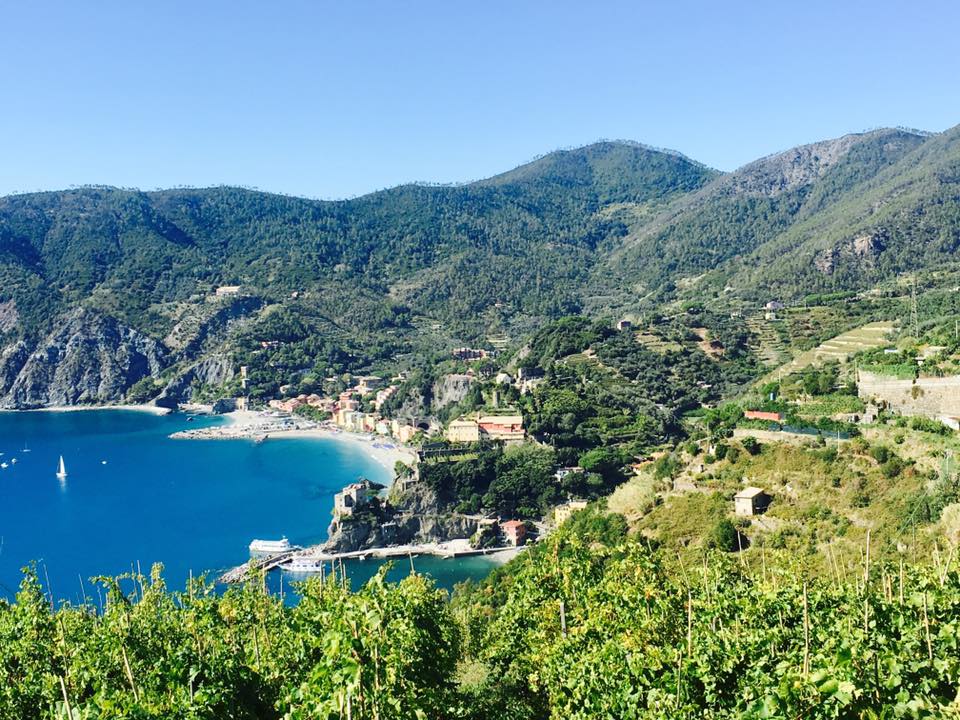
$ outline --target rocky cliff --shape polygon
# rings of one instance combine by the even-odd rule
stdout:
[[[194,380],[204,385],[219,386],[233,379],[235,375],[233,359],[228,355],[220,353],[208,356],[193,364],[177,374],[167,383],[153,402],[160,407],[176,408],[178,403],[191,401],[193,394],[193,386]]]
[[[33,346],[21,341],[0,350],[0,407],[16,409],[63,405],[114,403],[122,400],[126,390],[140,379],[159,374],[169,363],[169,353],[161,343],[111,317],[83,308],[77,308],[61,318],[49,334]]]
[[[445,511],[439,507],[436,498],[423,483],[414,483],[401,490],[395,487],[391,491],[389,500],[358,512],[349,517],[331,522],[325,547],[328,552],[348,552],[397,545],[435,543],[474,536],[478,528],[478,518]]]

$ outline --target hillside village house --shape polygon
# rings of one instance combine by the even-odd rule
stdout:
[[[586,500],[572,500],[562,505],[557,506],[554,511],[554,517],[556,525],[560,525],[568,519],[574,512],[585,509],[588,504]]]
[[[445,436],[451,442],[477,442],[483,439],[508,443],[522,442],[526,436],[523,426],[523,417],[517,413],[509,415],[478,415],[475,419],[467,418],[460,418],[449,423]]]
[[[382,386],[383,380],[378,376],[364,376],[359,378],[355,388],[358,393],[362,395],[366,395],[376,390]]]
[[[377,391],[374,402],[375,409],[379,411],[384,403],[398,390],[399,386],[395,385],[391,385],[386,388]]]
[[[419,429],[412,425],[403,423],[395,419],[391,421],[391,434],[400,442],[405,444],[410,442],[417,433]]]
[[[520,391],[521,395],[529,394],[539,385],[545,382],[546,378],[543,370],[539,368],[520,368],[517,372],[516,380],[514,384]]]
[[[623,331],[632,329],[633,325],[631,321],[624,319],[617,322],[616,327],[617,331]]]
[[[446,437],[450,442],[461,443],[474,443],[479,441],[480,437],[480,429],[478,424],[475,420],[461,419],[450,421],[446,433]]]
[[[488,358],[488,351],[481,349],[477,349],[466,347],[462,347],[460,348],[456,348],[451,351],[452,356],[456,359],[465,361]]]
[[[241,286],[221,286],[215,289],[215,295],[218,297],[222,297],[238,295],[240,292]]]
[[[747,517],[764,513],[768,508],[772,499],[763,489],[751,486],[743,489],[734,496],[734,508],[737,515]]]
[[[521,442],[525,439],[525,431],[523,427],[523,419],[520,414],[513,415],[485,415],[478,417],[477,421],[481,434],[492,440],[501,441],[508,443]]]
[[[501,524],[501,529],[507,543],[513,546],[518,546],[524,544],[526,537],[526,526],[522,521],[516,520],[511,520]]]
[[[572,467],[564,467],[557,469],[554,476],[558,483],[562,481],[568,476],[575,473],[583,473],[584,469],[578,466],[574,466]]]
[[[268,403],[270,407],[287,413],[293,413],[301,406],[305,404],[305,402],[297,397],[284,400],[272,400]]]

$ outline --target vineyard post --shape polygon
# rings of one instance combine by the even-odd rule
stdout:
[[[957,546],[953,546],[950,551],[940,577],[940,584],[942,588],[945,585],[950,566],[952,565]]]
[[[562,636],[565,637],[567,636],[567,628],[565,610],[565,602],[561,599],[559,603],[559,607],[561,627]]]
[[[930,629],[928,613],[927,596],[927,592],[924,588],[923,595],[923,605],[922,605],[925,636],[928,653],[928,658],[931,662],[933,659],[932,645]]]
[[[54,600],[47,570],[47,566],[45,561],[43,565],[46,584],[46,589],[49,596],[49,602],[51,611],[55,610]]]
[[[803,583],[803,593],[802,597],[803,601],[804,644],[803,673],[805,680],[809,674],[809,660],[810,648],[809,625],[808,599],[807,590],[807,582]]]
[[[131,686],[135,701],[139,702],[139,694],[128,658],[125,648],[125,646],[121,645],[122,656],[127,677]]]
[[[709,601],[710,597],[708,582],[708,577],[707,556],[705,551],[703,557],[702,569],[703,571],[703,589],[707,600]]]
[[[681,552],[677,551],[677,557],[681,568],[685,584],[688,588],[690,585],[689,579],[680,553]]]
[[[63,676],[59,676],[59,681],[65,706],[67,711],[67,715],[70,720],[73,720],[73,713]]]
[[[870,610],[869,599],[870,559],[871,539],[871,532],[868,528],[866,539],[866,545],[864,571],[864,583],[863,587],[864,601],[864,630],[865,634],[869,635],[869,614]]]
[[[866,591],[869,582],[870,576],[870,568],[871,558],[870,554],[871,548],[871,530],[868,528],[866,536],[866,550],[865,555],[864,578],[864,587]]]
[[[904,563],[901,555],[899,562],[899,604],[902,606],[904,603]]]

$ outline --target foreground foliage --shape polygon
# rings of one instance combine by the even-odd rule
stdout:
[[[15,603],[0,605],[0,716],[7,718],[180,718],[853,718],[960,717],[960,576],[941,557],[934,566],[873,564],[837,569],[829,579],[808,579],[803,567],[769,553],[761,572],[749,571],[731,555],[711,554],[697,567],[675,565],[671,555],[628,537],[622,517],[584,510],[547,540],[480,584],[461,587],[450,604],[422,575],[389,586],[380,575],[355,593],[331,579],[307,582],[299,605],[290,608],[252,585],[218,596],[198,582],[184,593],[168,593],[159,577],[133,578],[134,592],[125,597],[113,582],[105,609],[65,606],[53,613],[34,575],[27,576]]]

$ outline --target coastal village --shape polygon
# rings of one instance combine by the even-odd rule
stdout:
[[[350,386],[333,396],[302,393],[268,400],[265,408],[255,409],[245,395],[218,400],[208,410],[230,417],[230,424],[180,431],[170,436],[179,439],[207,439],[250,438],[258,442],[285,436],[335,436],[364,443],[365,450],[381,462],[394,476],[395,485],[406,491],[418,484],[420,461],[475,446],[515,446],[532,441],[524,426],[524,418],[515,406],[493,407],[455,417],[444,426],[431,417],[418,422],[385,417],[382,408],[408,378],[403,372],[389,378],[373,375],[350,377]],[[382,558],[426,554],[449,558],[477,554],[498,556],[504,561],[569,518],[571,514],[586,507],[588,501],[571,496],[540,523],[513,517],[485,516],[465,517],[469,535],[424,542],[392,544],[362,549],[331,550],[331,541],[310,548],[282,547],[283,552],[266,552],[259,562],[259,569],[297,568],[302,572],[318,571],[321,564],[345,559],[373,557]],[[333,518],[328,531],[332,536],[363,511],[387,498],[383,487],[362,478],[334,495]],[[501,391],[511,388],[523,395],[532,392],[543,380],[542,373],[520,369],[514,376],[502,371],[493,376],[493,385]],[[495,351],[462,347],[449,352],[456,361],[467,362],[495,357]],[[227,572],[221,579],[226,582],[239,582],[250,568],[244,565]],[[554,475],[557,483],[572,472],[583,472],[580,467],[559,468]],[[469,384],[480,379],[475,370],[469,368],[462,378]],[[247,388],[247,367],[238,368],[242,391]],[[237,292],[237,287],[218,288],[218,294]],[[198,412],[202,407],[186,405],[181,409]],[[281,386],[281,393],[290,393],[290,386]]]

